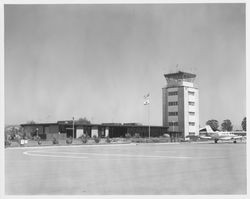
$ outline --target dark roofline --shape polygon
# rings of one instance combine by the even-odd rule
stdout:
[[[178,73],[174,73],[164,74],[165,79],[166,78],[179,79],[184,79],[195,78],[196,76],[195,74],[183,72],[181,71],[176,72]]]
[[[147,127],[147,128],[150,126],[146,125],[131,125],[115,124],[86,124],[74,123],[75,126],[98,126],[115,127]],[[37,126],[54,125],[72,125],[72,121],[71,123],[63,123],[61,120],[59,124],[59,122],[55,123],[41,123],[27,124],[29,123],[25,124],[21,124],[19,125],[23,127],[26,126]],[[152,125],[149,127],[159,127],[168,128],[168,126],[158,126]]]
[[[56,125],[59,123],[26,123],[24,124],[20,124],[20,126],[35,126],[48,125]]]
[[[149,126],[147,125],[122,125],[118,127],[144,127],[148,128]],[[151,128],[156,127],[160,128],[158,127],[165,128],[170,128],[167,126],[160,126],[150,125],[150,129]]]

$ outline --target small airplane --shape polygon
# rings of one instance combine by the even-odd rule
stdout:
[[[245,136],[240,136],[233,134],[229,132],[217,131],[213,131],[211,127],[208,125],[204,126],[206,127],[200,129],[200,132],[204,131],[207,133],[200,133],[199,138],[202,139],[214,140],[214,141],[216,144],[219,140],[224,141],[233,141],[233,143],[237,143],[237,140],[240,140],[245,139]]]

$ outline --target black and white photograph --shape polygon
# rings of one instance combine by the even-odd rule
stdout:
[[[158,196],[169,198],[177,196],[198,198],[204,196],[245,198],[247,194],[247,108],[246,27],[246,2],[216,3],[205,3],[199,3],[89,3],[3,3],[3,51],[4,93],[3,170],[4,176],[2,180],[4,197],[48,197],[129,196],[140,197]]]

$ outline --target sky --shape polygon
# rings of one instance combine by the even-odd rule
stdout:
[[[216,119],[220,124],[226,119],[230,119],[235,128],[239,128],[242,120],[246,115],[246,63],[245,4],[201,4],[142,4],[136,5],[120,4],[93,5],[89,4],[73,5],[5,5],[4,10],[5,23],[4,32],[5,36],[4,43],[5,62],[4,66],[5,100],[5,124],[18,124],[33,120],[37,122],[55,122],[59,120],[71,120],[73,116],[76,118],[85,117],[93,123],[115,122],[120,123],[129,122],[148,123],[148,107],[143,105],[145,94],[150,93],[150,125],[162,125],[162,88],[166,86],[165,74],[180,70],[197,74],[195,82],[199,89],[200,113],[200,126],[204,126],[207,120]]]

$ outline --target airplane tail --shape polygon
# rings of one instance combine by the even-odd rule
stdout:
[[[207,125],[205,126],[207,133],[215,133],[210,126],[211,125]]]

